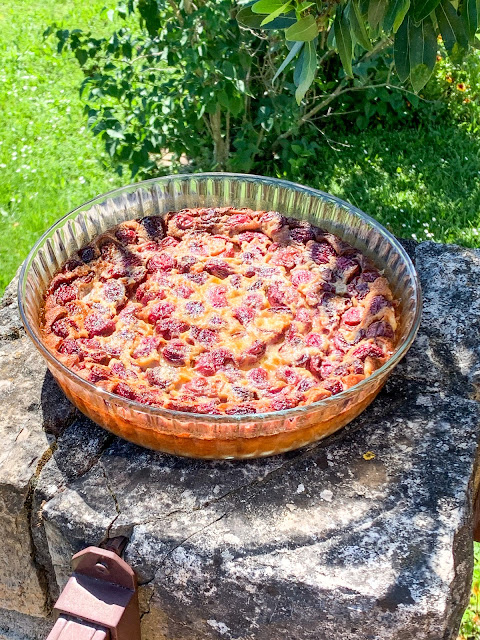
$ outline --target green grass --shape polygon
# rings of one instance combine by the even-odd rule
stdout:
[[[475,543],[475,563],[470,602],[468,607],[464,615],[460,631],[459,640],[478,640],[480,637],[480,576],[480,543]]]
[[[56,219],[77,205],[119,183],[118,176],[102,166],[101,143],[86,130],[82,104],[77,91],[83,76],[75,60],[55,54],[53,38],[45,43],[41,33],[54,21],[85,28],[92,24],[97,32],[102,30],[107,22],[107,17],[99,17],[100,11],[107,3],[103,0],[92,0],[86,3],[72,0],[44,0],[28,3],[23,0],[12,0],[0,6],[0,154],[0,292],[6,286],[37,237]]]
[[[464,132],[462,128],[451,123],[447,126],[428,129],[402,129],[386,131],[372,130],[343,137],[337,135],[335,141],[349,145],[332,150],[326,143],[314,161],[310,156],[306,161],[306,166],[290,173],[288,177],[322,189],[349,201],[375,217],[397,235],[423,241],[451,242],[474,247],[480,246],[480,140]],[[308,167],[313,165],[315,172]]]
[[[69,27],[93,28],[96,34],[108,31],[106,12],[99,14],[104,5],[115,6],[115,0],[90,0],[89,4],[74,0],[43,0],[34,3],[12,0],[0,8],[0,187],[0,293],[10,280],[36,238],[58,217],[88,199],[121,183],[121,179],[110,169],[100,141],[93,138],[86,126],[78,91],[82,76],[75,59],[55,54],[53,41],[43,41],[42,33],[53,21]],[[346,199],[377,218],[399,236],[480,246],[480,141],[461,126],[452,123],[432,124],[422,129],[374,130],[342,136],[333,132],[330,137],[343,144],[336,152],[326,143],[313,157],[300,151],[285,177],[310,184]],[[464,617],[461,632],[462,639],[480,640],[480,545],[475,545],[475,570],[471,602]]]

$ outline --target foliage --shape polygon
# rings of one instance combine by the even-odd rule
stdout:
[[[357,57],[352,66],[354,81],[345,76],[340,61],[329,50],[300,111],[292,105],[291,96],[307,84],[296,72],[287,74],[282,84],[279,76],[300,51],[301,68],[315,72],[316,40],[286,43],[274,28],[268,38],[253,30],[239,27],[234,0],[199,0],[195,6],[185,0],[178,6],[175,1],[132,0],[126,5],[120,3],[116,13],[130,22],[103,39],[81,29],[48,28],[47,35],[55,32],[59,51],[71,50],[85,73],[82,91],[87,100],[88,124],[102,140],[119,173],[129,166],[132,176],[149,177],[188,160],[190,171],[198,168],[261,171],[278,154],[282,155],[297,135],[315,135],[325,113],[351,111],[359,93],[374,87],[384,87],[385,101],[398,110],[405,103],[393,78],[393,50],[387,41]],[[364,127],[382,104],[365,109],[356,124]],[[313,24],[310,20],[303,32],[286,29],[292,37],[306,37]],[[266,27],[285,26],[287,18],[274,18]],[[286,55],[284,63],[277,70],[277,60]]]
[[[434,76],[423,92],[426,99],[435,100],[437,104],[445,105],[445,111],[448,116],[458,122],[462,128],[472,134],[477,134],[480,130],[480,52],[478,50],[467,56],[461,63],[452,61],[444,52],[440,57]]]
[[[117,12],[124,18],[136,16],[140,24],[136,31],[123,26],[107,38],[96,38],[89,31],[56,29],[60,52],[66,48],[72,50],[86,74],[82,89],[88,99],[88,123],[103,140],[120,173],[124,165],[129,165],[133,175],[148,176],[161,170],[164,154],[168,152],[171,163],[187,156],[193,167],[206,165],[212,168],[236,168],[248,171],[266,133],[289,126],[295,119],[287,97],[276,97],[271,84],[275,71],[273,57],[280,51],[287,50],[279,36],[271,43],[248,32],[241,32],[233,14],[233,3],[227,0],[197,2],[196,9],[184,0],[181,9],[175,2],[161,3],[156,0],[132,0],[126,5],[119,5]],[[229,163],[231,148],[236,149],[236,157]]]
[[[195,5],[189,0],[129,0],[108,13],[120,17],[126,22],[103,38],[89,31],[50,27],[46,34],[56,34],[59,51],[72,51],[84,73],[82,92],[87,101],[88,125],[103,139],[106,150],[120,175],[128,166],[133,177],[150,177],[188,164],[188,170],[215,169],[264,172],[278,157],[288,162],[290,145],[298,139],[319,137],[330,117],[345,114],[337,120],[339,128],[352,123],[362,131],[370,126],[418,125],[419,119],[440,114],[445,96],[439,91],[426,102],[401,84],[393,69],[399,64],[398,49],[384,33],[389,30],[399,32],[407,19],[415,26],[420,4],[432,5],[433,0],[382,0],[374,15],[368,0],[329,3],[265,0],[240,6],[233,0],[197,0]],[[445,31],[445,44],[431,38],[439,65],[458,65],[460,48]],[[428,75],[410,64],[409,78],[415,68],[414,88],[418,90]],[[465,27],[467,0],[461,0],[457,23]],[[435,16],[442,9],[438,3],[434,13],[421,19],[438,26]],[[302,97],[299,110],[292,103],[292,96]],[[334,55],[340,41],[344,43],[341,56]],[[352,58],[344,54],[350,38]],[[261,13],[272,7],[276,3],[272,14]],[[322,19],[316,14],[322,9]],[[287,41],[279,29],[284,29]]]
[[[440,38],[452,59],[459,59],[470,47],[479,45],[476,38],[480,17],[480,0],[254,0],[245,4],[238,13],[237,18],[245,27],[253,29],[282,29],[294,55],[287,56],[288,65],[295,58],[295,70],[296,100],[300,104],[315,77],[319,54],[321,63],[328,52],[334,50],[339,54],[346,77],[354,78],[355,71],[352,65],[362,51],[371,51],[392,36],[396,73],[401,82],[409,81],[416,93],[425,86],[435,67],[437,52],[437,42]],[[287,65],[283,63],[279,69],[284,69]]]

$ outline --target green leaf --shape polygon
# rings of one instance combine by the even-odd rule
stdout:
[[[124,135],[123,131],[119,131],[112,129],[108,129],[107,128],[106,133],[110,138],[117,139],[124,139],[125,136]]]
[[[441,0],[435,11],[438,24],[443,40],[445,47],[448,52],[452,52],[455,44],[464,49],[468,48],[468,40],[464,25],[455,9],[449,0]]]
[[[334,30],[333,25],[332,25],[329,30],[327,37],[327,48],[331,50],[336,49],[336,44]]]
[[[239,96],[235,96],[229,100],[229,111],[231,112],[234,117],[236,117],[243,111],[244,107],[244,100],[242,100]]]
[[[354,36],[356,41],[366,50],[371,50],[372,47],[358,3],[356,0],[351,0],[348,9],[348,16],[352,33]]]
[[[272,83],[273,83],[297,54],[300,51],[304,44],[302,41],[299,41],[294,43],[294,44],[288,55],[278,69],[274,77],[273,78]]]
[[[339,10],[337,13],[334,23],[334,30],[337,48],[345,73],[349,76],[353,76],[352,66],[353,48],[348,22],[343,11]]]
[[[410,80],[414,91],[418,93],[426,84],[432,73],[436,62],[437,46],[437,41],[435,32],[432,21],[428,16],[417,26],[410,18],[408,30],[410,68]]]
[[[297,67],[295,75],[297,79],[297,89],[295,94],[296,100],[299,105],[313,81],[315,76],[317,65],[316,44],[316,40],[310,42],[306,42],[301,55],[296,65],[300,65],[299,71],[297,74]]]
[[[384,28],[386,32],[392,31],[396,33],[403,21],[410,7],[410,0],[390,0],[388,6],[384,22]]]
[[[469,40],[472,41],[474,40],[478,27],[478,13],[477,0],[464,0],[461,11],[461,17],[465,27]]]
[[[405,82],[410,74],[409,43],[408,36],[409,18],[407,15],[395,34],[394,45],[394,60],[397,74],[401,82]]]
[[[440,0],[413,0],[413,5],[412,10],[414,22],[418,24],[432,12],[439,4]]]
[[[270,14],[276,11],[285,4],[285,0],[259,0],[251,6],[252,12],[259,14]]]
[[[308,15],[297,22],[286,30],[285,35],[286,39],[290,41],[294,41],[311,42],[318,34],[318,29],[316,21],[313,15]]]
[[[86,50],[82,49],[76,49],[75,52],[75,56],[79,62],[80,66],[83,66],[86,62],[88,58],[88,54]]]
[[[261,25],[262,27],[267,24],[270,23],[277,18],[283,13],[287,13],[291,6],[291,0],[287,0],[282,6],[278,8],[262,20]]]
[[[303,12],[304,11],[312,7],[313,6],[315,6],[315,2],[304,1],[297,7],[297,11]]]
[[[252,6],[244,7],[237,12],[236,17],[237,21],[242,25],[251,29],[260,29],[265,16],[263,16],[252,12]],[[297,22],[294,12],[291,13],[277,18],[263,27],[265,30],[274,29],[285,29]]]
[[[368,11],[368,21],[371,29],[376,30],[380,27],[385,13],[386,5],[385,0],[370,0]]]

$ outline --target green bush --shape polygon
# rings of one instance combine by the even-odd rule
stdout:
[[[405,100],[394,87],[392,48],[387,40],[381,41],[375,51],[359,52],[353,67],[354,81],[346,77],[340,59],[332,50],[327,52],[310,91],[299,109],[293,99],[300,81],[296,70],[288,69],[281,77],[277,62],[294,51],[294,45],[286,43],[282,33],[272,29],[268,38],[260,31],[242,27],[237,20],[238,7],[230,0],[198,0],[195,6],[185,0],[178,6],[175,1],[161,3],[155,0],[131,0],[127,5],[119,4],[117,11],[127,22],[105,39],[88,32],[51,27],[47,33],[55,32],[59,51],[67,49],[73,52],[84,73],[82,92],[86,99],[88,122],[94,133],[102,137],[107,151],[120,174],[128,166],[132,175],[141,178],[176,169],[183,157],[189,158],[189,170],[216,169],[265,172],[279,163],[288,166],[291,145],[313,152],[325,114],[349,112],[359,94],[380,83],[386,99],[367,96],[363,114],[356,116],[357,125],[363,127],[389,103],[397,112]],[[278,27],[284,23],[277,20],[266,26]],[[163,162],[167,152],[169,161]]]
[[[107,150],[120,173],[126,165],[137,177],[147,177],[162,172],[162,156],[168,152],[170,162],[175,165],[186,155],[194,168],[251,170],[262,146],[294,123],[295,115],[291,109],[291,100],[285,95],[278,95],[271,83],[275,72],[274,57],[287,50],[281,36],[268,40],[240,28],[234,17],[234,7],[229,0],[199,2],[195,11],[185,0],[181,11],[173,1],[158,9],[156,0],[141,0],[117,7],[121,15],[139,21],[136,29],[125,27],[115,31],[109,38],[100,39],[76,29],[56,31],[60,50],[68,47],[75,55],[85,74],[82,90],[87,100],[88,123],[95,133],[103,138]]]
[[[251,11],[264,0],[239,9],[234,0],[198,0],[194,6],[190,1],[131,0],[126,4],[120,3],[115,12],[125,20],[123,28],[113,30],[109,37],[97,38],[94,34],[77,29],[50,28],[47,33],[55,32],[59,51],[71,50],[85,74],[82,86],[89,126],[103,141],[114,166],[120,174],[127,168],[138,179],[175,171],[183,163],[182,171],[217,170],[303,175],[324,144],[352,129],[410,127],[448,117],[467,120],[473,107],[458,99],[459,90],[445,82],[445,74],[450,73],[470,87],[478,75],[478,53],[471,55],[463,66],[456,62],[458,55],[448,57],[442,42],[434,43],[440,52],[434,78],[418,97],[409,86],[402,86],[395,73],[395,62],[399,59],[391,39],[377,26],[375,48],[367,50],[358,44],[352,49],[353,61],[348,63],[350,78],[346,73],[344,60],[335,51],[335,39],[328,45],[330,34],[335,35],[334,5],[329,5],[333,15],[325,23],[330,29],[323,42],[315,42],[322,57],[310,89],[297,107],[294,98],[302,81],[301,57],[305,54],[304,41],[286,41],[281,30],[294,18],[288,14],[275,18],[262,27],[268,34],[256,28],[266,17]],[[302,3],[302,12],[311,10],[311,3]],[[369,38],[375,34],[368,26]],[[286,58],[292,65],[280,62]]]

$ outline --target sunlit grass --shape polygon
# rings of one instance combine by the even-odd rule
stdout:
[[[480,543],[475,543],[475,564],[470,602],[468,607],[464,615],[460,631],[459,640],[480,640]]]
[[[37,237],[56,219],[72,208],[99,193],[115,186],[119,179],[113,171],[104,169],[101,145],[86,129],[82,103],[77,92],[83,75],[76,62],[65,56],[56,56],[53,40],[45,43],[41,34],[50,23],[63,21],[85,27],[92,23],[98,32],[107,21],[106,14],[100,18],[100,11],[107,3],[103,0],[94,0],[88,3],[52,0],[30,3],[14,0],[0,6],[0,151],[0,292],[11,279],[16,269]]]
[[[451,242],[473,247],[480,247],[480,139],[452,123],[442,128],[437,121],[430,128],[381,130],[369,130],[344,137],[337,136],[336,141],[346,145],[333,149],[325,143],[315,158],[308,157],[304,167],[285,176],[325,190],[350,202],[376,218],[398,236],[421,241]],[[331,132],[332,139],[336,132]]]

